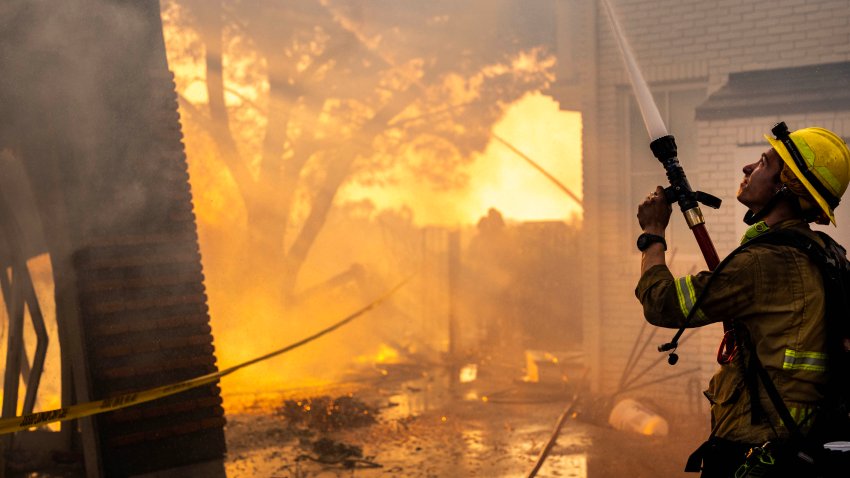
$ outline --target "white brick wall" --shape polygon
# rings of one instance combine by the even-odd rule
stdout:
[[[668,84],[685,81],[702,83],[710,95],[725,84],[729,73],[850,60],[850,0],[719,0],[708,2],[697,0],[610,0],[647,80],[652,84]],[[594,301],[596,313],[586,319],[588,354],[598,356],[598,369],[595,376],[599,390],[612,392],[617,386],[627,357],[642,324],[640,307],[633,295],[639,272],[639,260],[630,231],[636,205],[627,204],[621,192],[629,189],[628,165],[623,152],[625,120],[621,105],[623,92],[630,91],[607,16],[596,0],[573,1],[586,9],[597,9],[595,104],[585,111],[586,130],[595,132],[584,140],[593,142],[594,156],[585,155],[585,231],[593,253],[584,266],[584,273],[598,281],[587,287],[585,302]],[[735,247],[740,220],[735,214],[735,190],[742,174],[733,161],[741,146],[765,143],[762,136],[779,117],[763,117],[699,123],[697,165],[686,172],[693,186],[722,198],[725,206],[719,211],[703,208],[709,230],[722,257]],[[680,349],[680,362],[674,369],[662,363],[642,379],[651,380],[699,366],[702,386],[715,369],[714,354],[721,335],[719,324],[700,331]],[[687,376],[635,393],[651,395],[655,401],[685,412]],[[782,117],[793,128],[816,123],[849,137],[850,113]],[[641,363],[648,364],[661,356],[654,351],[657,344],[670,340],[673,331],[663,330],[656,333]],[[682,268],[703,263],[697,258],[676,258]],[[665,179],[659,166],[659,181]]]

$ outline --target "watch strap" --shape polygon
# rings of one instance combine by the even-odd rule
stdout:
[[[661,243],[665,251],[667,250],[667,246],[666,241],[664,237],[659,235],[647,233],[642,233],[637,240],[637,248],[642,252],[646,250],[649,246],[655,243]]]

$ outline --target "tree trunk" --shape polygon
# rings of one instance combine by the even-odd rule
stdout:
[[[281,199],[281,194],[285,197],[291,194],[295,184],[282,184],[282,176],[284,149],[286,144],[290,105],[294,102],[292,88],[288,83],[288,60],[279,49],[266,55],[269,71],[269,91],[266,127],[258,176],[252,200],[246,202],[249,233],[249,251],[257,257],[254,272],[270,283],[279,283],[280,277],[279,265],[284,260],[284,235],[289,208]]]
[[[337,162],[332,161],[323,184],[315,196],[307,220],[286,255],[284,266],[284,284],[283,293],[284,297],[291,297],[294,293],[299,273],[316,238],[324,225],[338,189],[349,175],[355,160],[362,153],[368,153],[368,146],[373,138],[381,134],[389,121],[405,109],[416,99],[418,89],[412,87],[395,95],[392,100],[363,125],[356,134],[371,139],[360,144],[365,146],[356,147],[342,159]]]
[[[223,69],[223,41],[222,0],[206,0],[193,10],[198,21],[198,31],[205,46],[206,86],[208,94],[211,134],[222,160],[228,167],[241,195],[246,202],[250,201],[254,190],[254,179],[240,155],[234,138],[229,125],[229,115],[225,104]]]
[[[288,302],[294,293],[299,272],[314,242],[325,223],[337,191],[349,174],[357,153],[352,154],[338,163],[331,162],[335,165],[329,169],[324,182],[313,198],[309,215],[293,244],[286,255],[283,273],[283,295]],[[327,154],[337,154],[336,150]]]

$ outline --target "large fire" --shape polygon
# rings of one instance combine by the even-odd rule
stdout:
[[[371,181],[352,176],[337,191],[329,222],[309,253],[292,296],[285,300],[278,290],[251,277],[276,259],[254,245],[257,214],[246,201],[238,180],[222,155],[220,142],[209,128],[209,102],[203,52],[196,32],[173,18],[185,14],[173,3],[164,13],[166,44],[181,100],[181,113],[214,332],[219,366],[224,368],[284,346],[327,326],[376,296],[395,277],[412,272],[415,265],[410,253],[422,228],[471,228],[493,207],[512,221],[551,220],[581,224],[582,206],[532,166],[525,159],[494,138],[498,136],[542,167],[575,195],[581,198],[581,118],[579,113],[561,111],[556,101],[534,88],[504,104],[501,116],[490,127],[491,138],[484,148],[441,166],[440,157],[461,151],[444,139],[432,141],[425,134],[399,146],[400,130],[389,130],[385,136],[351,143],[360,161],[370,148],[392,145],[405,156],[389,164],[431,164],[447,177],[468,177],[468,181],[448,181],[436,187],[411,170],[398,169],[392,181]],[[392,319],[366,317],[343,332],[222,379],[227,407],[239,407],[256,400],[256,392],[319,387],[342,380],[341,373],[363,361],[377,363],[398,359],[398,344],[388,345],[381,334],[402,341],[397,335],[410,334],[410,326]],[[244,50],[223,52],[225,104],[233,110],[229,126],[248,171],[256,181],[262,173],[260,162],[270,106],[269,81],[262,74],[268,66],[257,56],[251,56]],[[511,74],[545,77],[554,60],[533,50],[522,52],[506,63],[485,65],[469,78],[447,73],[432,91],[415,79],[424,63],[416,58],[396,67],[398,73],[380,87],[416,87],[429,95],[445,94],[444,101],[460,105],[481,100],[481,85],[494,77]],[[326,99],[323,112],[311,123],[318,141],[353,131],[353,118],[370,112],[371,105]],[[319,193],[301,185],[292,192],[294,200],[284,237],[278,239],[282,251],[292,246],[297,230],[306,223],[306,207]],[[283,157],[290,160],[292,144],[306,130],[297,121],[302,103],[294,104]],[[481,118],[469,117],[436,126],[456,135]],[[289,187],[256,188],[271,208]],[[428,112],[416,101],[395,117],[407,120]],[[253,61],[255,69],[253,82],[246,71]],[[441,140],[446,151],[434,149]],[[344,154],[348,151],[333,150],[330,154]],[[386,213],[395,218],[389,226]],[[388,234],[395,242],[387,247]],[[338,275],[346,280],[327,280]],[[322,289],[323,282],[336,285]]]
[[[365,187],[354,184],[346,190],[345,199],[368,199],[381,208],[409,207],[413,211],[416,222],[424,226],[444,226],[453,227],[474,224],[492,208],[500,210],[506,217],[518,220],[581,220],[582,208],[548,179],[529,165],[526,161],[493,138],[483,152],[475,154],[474,161],[467,171],[470,179],[466,187],[450,191],[436,191],[413,176],[407,176],[404,181],[390,187]],[[560,111],[557,102],[538,92],[530,93],[508,107],[504,116],[493,128],[493,133],[505,139],[540,165],[580,198],[582,181],[581,150],[581,117],[580,113]]]

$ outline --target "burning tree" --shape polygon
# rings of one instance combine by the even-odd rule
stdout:
[[[442,189],[464,184],[463,166],[490,141],[490,128],[507,106],[527,92],[543,89],[552,81],[554,61],[540,36],[552,33],[535,31],[539,19],[519,2],[503,0],[405,2],[403,8],[397,1],[309,0],[286,2],[263,0],[170,0],[162,2],[165,20],[172,59],[202,58],[204,75],[178,79],[185,124],[203,129],[215,145],[215,158],[198,158],[194,161],[219,161],[225,166],[244,207],[247,222],[243,266],[251,270],[250,277],[270,294],[286,299],[296,292],[299,274],[342,186],[347,182],[384,185],[393,182],[404,169]],[[189,97],[188,90],[202,93]]]

